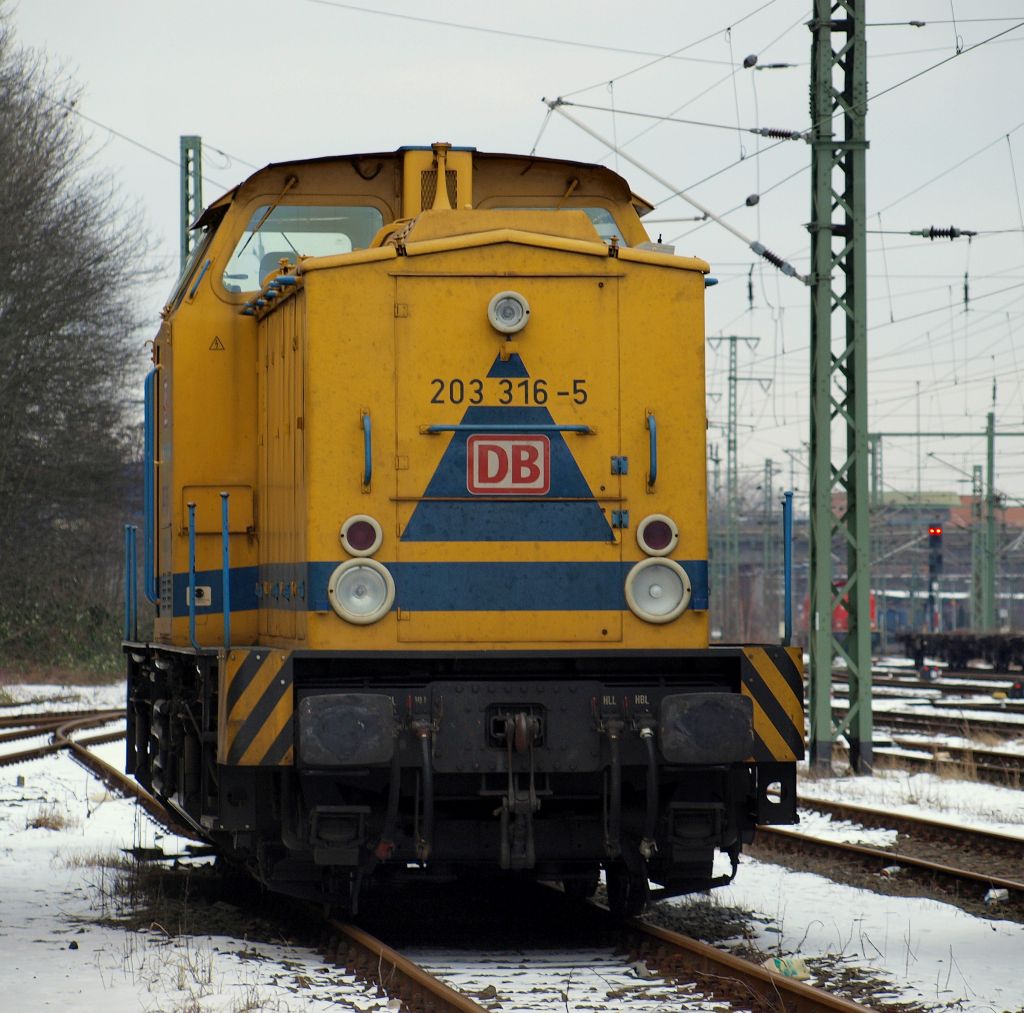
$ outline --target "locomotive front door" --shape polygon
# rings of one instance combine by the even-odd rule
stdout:
[[[619,355],[616,277],[589,258],[580,258],[593,275],[476,273],[397,277],[396,282],[396,367],[398,560],[396,578],[399,640],[414,642],[605,643],[621,641],[623,600],[619,455]],[[494,296],[509,289],[519,293],[529,305],[528,324],[508,339],[488,322],[488,305]],[[479,263],[500,257],[501,246],[476,251]]]

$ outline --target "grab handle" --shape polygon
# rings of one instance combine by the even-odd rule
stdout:
[[[652,491],[657,479],[658,470],[657,451],[657,426],[655,416],[653,412],[648,411],[646,418],[646,425],[649,432],[649,470],[647,478],[647,491]]]
[[[361,411],[361,417],[364,439],[364,468],[362,486],[364,491],[368,490],[371,483],[372,475],[372,439],[371,418],[368,410]]]

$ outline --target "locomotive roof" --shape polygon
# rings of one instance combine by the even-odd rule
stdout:
[[[586,170],[604,178],[610,190],[620,190],[621,199],[630,201],[641,217],[653,209],[654,205],[642,197],[632,192],[626,179],[604,165],[569,159],[511,153],[477,151],[476,147],[452,146],[453,151],[471,152],[475,163],[480,160],[488,161],[507,160],[530,164]],[[362,152],[332,155],[270,163],[259,169],[215,200],[211,202],[192,226],[201,227],[220,217],[217,212],[230,202],[242,187],[263,173],[284,168],[328,164],[334,162],[361,162],[376,159],[393,161],[401,159],[406,151],[431,151],[431,145],[399,147],[393,151],[377,152]]]

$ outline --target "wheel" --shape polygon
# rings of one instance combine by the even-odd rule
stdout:
[[[649,883],[646,876],[630,871],[623,861],[616,861],[606,869],[606,879],[609,910],[615,918],[625,918],[638,916],[645,911],[649,897]]]

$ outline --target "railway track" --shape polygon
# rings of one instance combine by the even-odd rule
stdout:
[[[801,1012],[816,1010],[856,1013],[867,1008],[832,995],[682,935],[638,921],[617,927],[605,911],[551,894],[557,904],[572,905],[574,920],[582,915],[601,922],[604,931],[615,933],[618,942],[604,954],[587,948],[584,958],[604,981],[618,972],[628,984],[608,992],[604,1009],[639,1011],[660,1009],[667,989],[678,1002],[673,1008],[707,1009],[710,998],[727,1010],[737,1004],[744,1009]],[[112,791],[135,800],[149,816],[170,833],[190,838],[190,831],[173,820],[159,802],[133,780],[92,752],[89,747],[123,738],[123,728],[77,739],[79,733],[123,720],[123,711],[106,710],[24,715],[3,720],[0,742],[13,742],[47,735],[49,743],[0,754],[0,766],[12,765],[65,750]],[[326,955],[364,980],[372,982],[388,996],[402,999],[403,1009],[463,1013],[483,1013],[492,994],[488,987],[470,996],[444,982],[441,968],[436,974],[358,927],[331,920]],[[535,994],[530,1002],[517,1000],[507,1009],[565,1009],[561,1001],[555,1006],[536,1005],[540,998]],[[641,980],[629,969],[637,960],[648,972]]]
[[[524,954],[520,951],[507,955],[452,960],[452,951],[412,959],[359,927],[335,921],[329,923],[333,934],[324,954],[385,995],[402,1001],[402,1009],[434,1011],[438,1013],[485,1013],[495,1001],[518,1012],[568,1009],[573,970],[593,969],[602,983],[603,996],[591,994],[582,1001],[587,1009],[625,1011],[739,1009],[780,1013],[810,1013],[816,1011],[863,1013],[869,1008],[783,976],[686,936],[636,920],[614,928],[607,911],[555,897],[554,902],[571,906],[578,920],[593,921],[617,936],[617,945],[604,952],[598,946],[574,952],[559,951],[542,960],[530,959],[531,974],[524,974]],[[537,973],[548,980],[550,988],[538,987]],[[462,981],[464,989],[453,987],[454,981]],[[639,978],[631,969],[642,968]]]
[[[969,678],[940,676],[933,679],[924,679],[914,676],[901,676],[875,672],[872,676],[872,686],[895,690],[929,691],[944,696],[990,694],[1000,691],[1007,693],[1011,690],[1014,680],[1004,677]],[[844,695],[846,673],[841,671],[833,674],[833,694]]]
[[[865,806],[810,797],[802,795],[799,801],[800,808],[855,823],[867,828],[896,830],[912,848],[937,847],[970,855],[973,863],[983,862],[989,867],[982,871],[1012,879],[1024,868],[1024,837],[956,825],[939,820]]]
[[[876,708],[874,712],[874,727],[911,731],[921,731],[934,734],[939,733],[967,736],[978,733],[995,735],[1008,739],[1024,737],[1024,721],[995,720],[986,715],[980,716],[971,713],[971,708],[958,709],[956,714],[927,714],[902,711],[882,710]],[[845,717],[849,707],[845,704],[836,702],[832,705],[835,718]]]
[[[997,908],[1002,916],[1011,913],[1019,920],[1024,918],[1024,882],[1019,878],[1024,862],[1024,839],[947,824],[940,821],[825,800],[801,798],[800,807],[824,813],[868,827],[896,830],[901,837],[892,849],[825,839],[806,833],[774,827],[759,827],[753,847],[747,850],[754,856],[768,859],[797,858],[801,864],[811,858],[828,870],[835,867],[867,871],[904,882],[911,881],[936,891],[944,899],[976,912],[984,907],[991,890],[1006,890],[1006,900]],[[976,865],[970,869],[950,864],[951,857],[969,854]]]
[[[6,719],[6,727],[14,729],[0,737],[0,742],[50,735],[50,742],[27,749],[0,753],[0,767],[9,766],[65,751],[80,765],[89,771],[112,792],[135,800],[148,817],[168,832],[187,839],[197,839],[194,832],[172,818],[160,802],[133,779],[95,754],[89,747],[116,741],[125,737],[124,728],[76,739],[72,737],[75,733],[125,720],[124,710],[67,712],[58,714],[39,713]]]
[[[895,735],[892,747],[876,745],[874,752],[875,767],[880,770],[888,768],[911,769],[923,772],[947,773],[1004,787],[1019,789],[1024,781],[1024,753],[1004,751],[980,747],[955,747],[939,741],[925,741],[905,739]],[[846,759],[849,753],[840,743],[834,746],[835,759]]]

